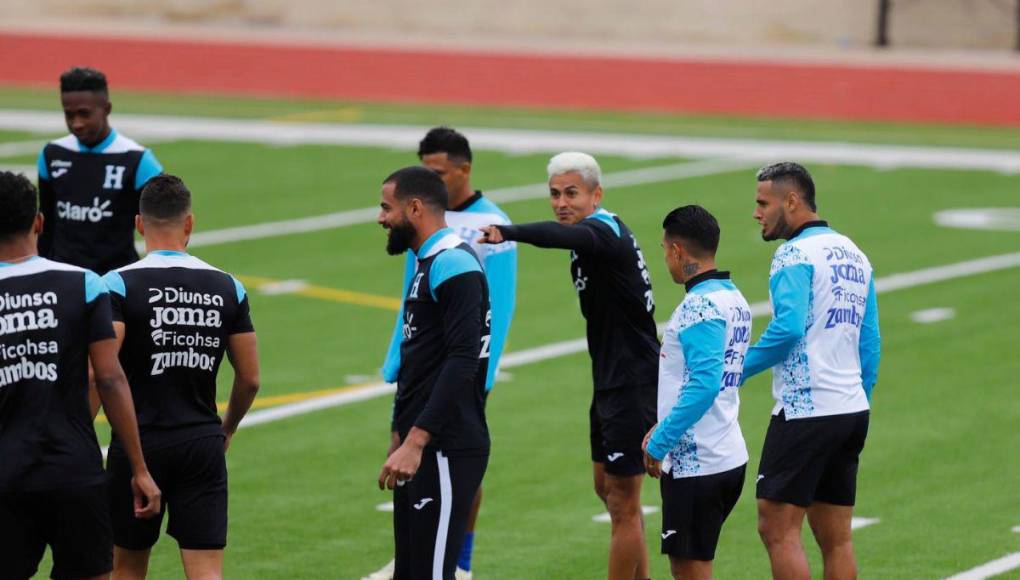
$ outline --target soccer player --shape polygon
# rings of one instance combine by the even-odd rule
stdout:
[[[151,517],[160,511],[160,491],[149,474],[142,454],[128,382],[118,361],[107,288],[94,272],[37,257],[37,237],[43,226],[43,216],[37,212],[37,190],[25,177],[0,171],[0,577],[25,579],[34,576],[47,544],[51,548],[53,560],[52,578],[106,578],[112,567],[112,537],[104,470],[87,398],[89,358],[94,370],[95,382],[111,425],[122,437],[127,466],[129,513],[130,518]]]
[[[805,513],[822,552],[825,578],[854,578],[857,573],[851,538],[851,518],[855,501],[858,464],[868,430],[871,392],[877,380],[880,352],[879,320],[872,266],[866,256],[849,238],[834,231],[816,214],[815,185],[807,169],[795,163],[785,162],[767,166],[758,171],[755,218],[761,224],[763,240],[787,239],[776,251],[771,264],[769,287],[774,316],[757,343],[748,350],[744,366],[745,379],[772,367],[775,405],[766,435],[757,480],[759,532],[769,554],[774,578],[805,579],[811,577],[800,537]]]
[[[437,174],[423,167],[408,167],[391,174],[382,184],[379,224],[388,230],[387,252],[396,256],[412,249],[417,259],[416,272],[404,299],[400,370],[391,426],[391,446],[378,480],[380,488],[394,489],[395,579],[452,580],[465,532],[468,514],[487,467],[490,443],[484,408],[485,385],[490,354],[491,315],[486,278],[472,249],[446,225],[444,214],[448,204],[446,188]]]
[[[170,520],[167,532],[178,541],[185,573],[189,578],[220,578],[227,531],[227,474],[224,454],[237,427],[253,401],[260,383],[256,340],[245,289],[237,279],[185,252],[194,221],[189,190],[178,177],[163,174],[150,180],[142,190],[136,224],[145,241],[147,256],[138,262],[107,273],[104,279],[111,292],[116,345],[130,384],[137,411],[142,444],[157,483],[163,489]],[[110,494],[114,539],[114,579],[145,578],[151,548],[159,537],[163,511],[150,520],[132,519],[128,464],[120,431],[115,429],[109,452]],[[225,352],[235,370],[233,387],[222,423],[216,405],[216,377]]]
[[[586,322],[589,353],[591,357],[594,393],[590,411],[590,437],[595,492],[610,512],[612,528],[609,558],[609,578],[627,580],[648,577],[648,559],[645,544],[640,499],[644,468],[642,439],[654,422],[659,343],[654,318],[654,302],[649,272],[635,237],[619,217],[600,207],[603,196],[600,167],[592,156],[577,152],[564,152],[553,157],[548,164],[550,200],[557,221],[517,225],[494,225],[483,228],[486,243],[523,242],[546,248],[572,249],[570,270]]]
[[[499,207],[472,187],[470,180],[473,156],[468,140],[460,133],[450,127],[438,127],[429,131],[419,144],[418,156],[424,166],[434,171],[442,178],[448,193],[448,206],[445,216],[447,225],[468,244],[479,258],[488,283],[492,312],[492,328],[489,365],[486,380],[486,398],[493,387],[515,307],[517,258],[517,245],[513,241],[497,245],[480,243],[480,228],[490,224],[511,224],[509,218]],[[467,530],[457,565],[457,579],[470,580],[475,526],[482,498],[482,490],[480,486],[469,516]],[[398,315],[383,370],[383,377],[388,382],[395,382],[399,376],[403,312]],[[414,275],[417,261],[412,251],[406,254],[403,290],[405,295]],[[368,580],[387,580],[392,577],[393,561],[380,571],[368,576]]]
[[[38,157],[38,178],[41,211],[45,217],[43,231],[39,238],[38,250],[42,256],[93,270],[101,274],[138,260],[133,238],[134,218],[138,211],[139,192],[148,180],[163,171],[152,151],[121,135],[110,126],[108,117],[112,109],[105,75],[96,69],[75,67],[60,76],[61,101],[67,126],[71,134],[46,144]]]
[[[675,209],[665,217],[663,243],[666,265],[674,281],[685,286],[687,295],[672,315],[665,330],[659,364],[658,403],[659,424],[646,435],[645,460],[650,475],[659,479],[662,498],[662,553],[668,554],[674,579],[703,580],[712,578],[712,565],[722,525],[739,498],[743,485],[748,454],[738,421],[739,397],[737,392],[752,328],[750,307],[727,273],[716,269],[715,256],[721,234],[716,219],[703,207],[691,205]]]

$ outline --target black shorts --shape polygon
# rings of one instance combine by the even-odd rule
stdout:
[[[656,407],[657,387],[652,385],[641,387],[627,387],[595,391],[590,408],[590,428],[591,458],[593,462],[603,463],[607,473],[618,476],[632,476],[645,473],[641,445],[643,438],[656,422]]]
[[[51,578],[58,579],[98,576],[109,573],[113,566],[113,549],[112,534],[105,483],[95,485],[42,492],[0,492],[0,580],[23,580],[34,576],[47,544],[51,547],[53,559]]]
[[[674,479],[670,474],[663,473],[660,482],[662,501],[662,513],[661,552],[677,559],[708,561],[713,560],[723,524],[737,502],[743,489],[746,469],[746,464],[737,468],[715,474]]]
[[[757,498],[787,503],[806,508],[816,501],[845,506],[855,505],[856,481],[860,454],[863,449],[869,425],[869,410],[857,413],[786,420],[784,412],[772,417],[766,435],[757,480]]]
[[[457,560],[463,543],[469,512],[487,467],[488,455],[448,457],[434,448],[427,448],[423,453],[421,464],[414,477],[394,490],[394,515],[395,561],[394,580],[409,580],[442,578],[446,580],[453,580]]]
[[[149,471],[162,493],[162,509],[159,515],[150,519],[139,519],[134,517],[130,465],[122,450],[111,447],[107,468],[110,474],[109,493],[115,545],[130,550],[146,550],[151,548],[159,537],[163,514],[169,510],[168,534],[176,539],[181,549],[222,549],[226,546],[227,524],[227,475],[222,436],[208,436],[146,453],[145,457]]]

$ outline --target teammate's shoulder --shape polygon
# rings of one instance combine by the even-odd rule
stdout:
[[[486,196],[480,196],[477,200],[464,210],[465,212],[485,214],[489,214],[500,217],[503,222],[495,221],[498,225],[509,225],[511,221],[507,214],[494,202]]]
[[[680,331],[705,321],[712,320],[725,320],[725,316],[719,306],[710,298],[707,295],[698,293],[688,293],[680,305],[676,314],[677,321]]]
[[[608,228],[617,237],[621,237],[621,228],[618,220],[618,216],[600,207],[593,213],[580,222],[585,225],[601,228]]]
[[[115,137],[110,143],[102,152],[109,154],[115,154],[133,152],[145,152],[147,149],[136,141],[119,133],[116,133]]]
[[[442,250],[433,261],[430,272],[430,284],[433,290],[446,281],[454,277],[471,272],[483,272],[478,259],[472,251],[466,246],[458,246],[453,248]]]
[[[80,151],[80,144],[76,137],[71,133],[60,138],[49,141],[43,148],[43,152],[52,151],[55,149],[61,149],[74,152]]]
[[[773,257],[770,271],[770,275],[782,269],[800,264],[810,265],[811,261],[807,252],[800,245],[800,239],[794,239],[783,243],[777,249]]]

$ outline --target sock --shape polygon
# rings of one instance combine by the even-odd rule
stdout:
[[[458,560],[457,566],[464,571],[471,571],[471,561],[473,549],[474,532],[466,532]]]

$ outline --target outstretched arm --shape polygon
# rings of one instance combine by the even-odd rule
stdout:
[[[550,221],[516,225],[503,225],[487,226],[481,230],[485,236],[480,240],[484,243],[501,243],[505,241],[518,241],[544,248],[553,248],[568,249],[580,252],[590,253],[595,251],[596,245],[595,233],[589,226],[580,224],[566,225],[555,222]]]

